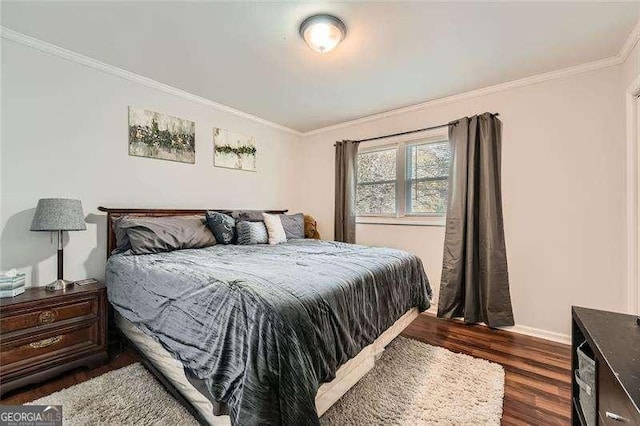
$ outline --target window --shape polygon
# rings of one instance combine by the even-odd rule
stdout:
[[[358,155],[358,169],[356,199],[357,213],[364,215],[390,215],[396,213],[397,173],[397,148],[393,148],[367,151],[363,152]]]
[[[450,162],[450,150],[448,141],[435,142],[416,145],[410,145],[405,148],[406,154],[406,213],[445,215],[446,211],[449,166]]]
[[[390,145],[371,147],[361,147],[358,157],[356,208],[357,216],[390,216],[394,217],[415,216],[444,216],[446,212],[449,167],[451,158],[450,148],[446,135],[440,134],[426,139],[400,142]]]

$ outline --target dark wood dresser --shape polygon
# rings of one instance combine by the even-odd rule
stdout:
[[[578,307],[572,307],[572,367],[574,371],[578,368],[577,347],[586,342],[588,352],[592,352],[595,363],[595,378],[592,390],[595,396],[595,423],[599,425],[640,425],[640,329],[635,316]],[[579,397],[580,387],[574,374],[572,378],[572,425],[587,425]]]
[[[21,386],[42,381],[79,366],[93,367],[107,360],[106,342],[107,314],[106,287],[101,283],[93,283],[81,286],[76,285],[64,291],[50,292],[42,288],[29,288],[21,295],[11,298],[0,298],[0,395]]]

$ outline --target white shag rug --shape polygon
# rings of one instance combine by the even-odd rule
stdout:
[[[329,425],[500,425],[504,393],[504,370],[501,365],[403,337],[398,337],[388,345],[381,358],[376,362],[375,367],[322,416],[321,424]]]
[[[504,392],[504,371],[501,365],[398,336],[387,348],[372,370],[321,417],[322,425],[500,425]],[[198,425],[195,420],[140,363],[116,370],[34,401],[30,404],[63,405],[64,425],[110,424],[127,425],[168,424],[175,425]]]
[[[31,402],[30,405],[63,405],[63,426],[91,425],[198,425],[198,423],[184,407],[168,393],[165,389],[141,363],[135,363],[126,367],[112,371],[82,383],[67,388]]]

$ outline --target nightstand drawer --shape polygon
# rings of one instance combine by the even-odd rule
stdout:
[[[98,321],[72,328],[64,328],[57,331],[52,331],[45,334],[36,335],[29,338],[18,339],[7,343],[3,342],[0,351],[0,356],[2,360],[2,373],[6,373],[25,364],[33,364],[43,360],[52,360],[60,356],[65,356],[74,353],[98,348],[104,344],[100,338]]]
[[[51,306],[46,308],[41,308],[19,312],[0,318],[0,333],[7,333],[62,321],[70,319],[83,317],[88,318],[96,317],[99,309],[97,297],[92,299],[80,300],[73,302]]]

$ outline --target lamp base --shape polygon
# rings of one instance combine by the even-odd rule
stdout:
[[[55,291],[64,290],[69,287],[74,285],[74,283],[66,280],[60,279],[57,280],[49,284],[45,287],[47,291]]]

